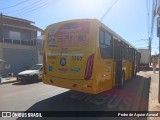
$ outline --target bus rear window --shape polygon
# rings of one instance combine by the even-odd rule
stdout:
[[[68,47],[83,46],[87,45],[89,41],[90,24],[90,23],[86,21],[84,22],[76,22],[63,24],[59,26],[56,26],[56,25],[51,28],[50,29],[48,32],[48,46],[53,47]]]
[[[67,29],[76,28],[77,27],[77,23],[75,22],[73,23],[69,23],[65,24],[61,27],[63,27],[63,29]]]

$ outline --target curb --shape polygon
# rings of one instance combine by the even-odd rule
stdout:
[[[15,78],[5,78],[3,81],[3,78],[0,84],[7,84],[16,82],[18,80]],[[8,80],[7,81],[7,79],[8,79]]]
[[[148,107],[148,111],[152,111],[152,78],[153,80],[152,76],[150,76],[151,78],[150,86],[149,93],[149,98]],[[153,120],[153,117],[147,117],[147,120]]]
[[[155,74],[152,74],[150,75],[151,79],[150,87],[149,94],[149,100],[148,107],[148,111],[153,111],[154,110],[155,112],[154,107],[154,101],[152,99],[152,94],[153,94],[156,92],[153,90],[155,86],[154,87],[155,82],[153,85],[153,80],[155,80],[154,75]],[[148,117],[147,120],[158,120],[160,117]],[[157,99],[156,99],[157,101],[159,100]],[[158,108],[157,110],[159,111]],[[158,94],[157,93],[157,95],[158,95]]]
[[[16,80],[12,81],[4,82],[0,83],[1,84],[7,84],[16,82]]]

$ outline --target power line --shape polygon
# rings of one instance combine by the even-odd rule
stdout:
[[[20,9],[19,9],[5,13],[6,14],[14,13],[17,12],[22,11],[27,8],[34,7],[36,4],[37,6],[37,2],[38,3],[43,0],[39,0],[35,2]],[[43,3],[42,2],[42,4],[43,4]]]
[[[139,44],[133,46],[138,46],[146,44],[149,44],[147,43],[142,43],[144,44]]]
[[[149,40],[148,42],[148,39],[141,39],[137,40],[129,41],[131,42],[135,42],[133,43],[138,42],[144,42],[148,44]]]
[[[0,8],[0,10],[2,10],[12,8],[17,6],[28,1],[29,0],[25,0],[21,2],[14,5],[8,7]]]
[[[154,49],[160,49],[157,47],[151,47]]]
[[[50,5],[55,5],[50,3],[55,3],[61,1],[59,0],[52,0],[52,1],[45,4],[36,8],[30,10],[25,12],[19,16],[23,16],[29,13],[30,13],[30,14],[34,12],[32,11],[37,11],[38,10],[49,6]]]
[[[32,10],[42,5],[44,5],[45,3],[48,3],[48,0],[45,0],[45,1],[41,2],[42,0],[38,0],[37,2],[31,3],[31,5],[26,6],[24,8],[21,8],[21,9],[17,10],[17,13],[13,14],[14,16],[23,16],[23,14],[26,14],[29,11],[30,12]],[[14,12],[13,10],[12,12]],[[40,2],[40,3],[39,3]],[[37,3],[38,3],[38,4]]]
[[[151,27],[150,37],[152,40],[153,34],[153,33],[155,22],[156,12],[157,4],[157,0],[153,0],[152,9],[152,14]]]
[[[113,4],[111,5],[109,9],[107,9],[107,10],[103,15],[100,20],[101,21],[102,21],[112,8],[118,1],[119,0],[115,0]]]
[[[152,46],[150,45],[152,45],[153,33],[155,22],[156,13],[156,9],[158,4],[157,5],[157,0],[153,0],[152,5],[152,11],[151,24],[151,29],[149,39],[149,44],[150,56],[152,51],[150,50],[152,50]]]
[[[19,10],[19,12],[17,11],[19,13],[13,14],[14,16],[21,16],[29,11],[37,7],[41,6],[41,5],[44,5],[45,3],[48,3],[48,0],[45,0],[46,1],[40,2],[40,1],[42,1],[42,0],[39,0],[39,1],[32,3],[31,5],[29,5],[21,9],[21,10]],[[39,3],[40,2],[40,3]]]
[[[148,33],[148,38],[149,36],[149,23],[150,13],[149,15],[150,5],[148,1],[150,0],[146,0],[146,4],[147,12],[147,21]]]

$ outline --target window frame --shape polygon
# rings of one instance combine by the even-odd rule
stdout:
[[[101,27],[99,29],[99,42],[98,40],[100,51],[101,57],[104,59],[108,59],[113,58],[112,43],[111,45],[112,41],[112,34],[108,32],[108,31]],[[109,51],[107,55],[107,51],[106,53],[105,51],[106,54],[104,54],[102,53],[106,50]],[[110,37],[105,37],[108,35]],[[110,42],[105,42],[108,40]],[[110,44],[105,44],[108,43]]]
[[[108,31],[103,28],[100,28],[99,31],[99,44],[103,44],[105,46],[111,46],[112,34],[108,32]],[[106,34],[111,37],[110,38],[109,44],[106,44],[105,42],[106,38]],[[101,40],[101,32],[103,32],[103,34],[102,37],[103,35],[103,40]],[[102,43],[102,41],[103,41],[103,42]]]
[[[9,38],[15,40],[19,40],[20,42],[21,38],[21,32],[13,31],[9,31]]]

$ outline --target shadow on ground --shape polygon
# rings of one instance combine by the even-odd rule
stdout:
[[[71,90],[43,100],[38,102],[29,108],[26,112],[35,111],[33,112],[44,111],[52,111],[52,114],[54,118],[50,118],[50,119],[71,120],[77,120],[81,119],[90,120],[106,120],[106,117],[102,116],[96,117],[79,117],[81,118],[73,117],[67,117],[63,118],[64,114],[66,117],[66,112],[70,111],[70,115],[74,111],[81,111],[83,112],[79,114],[81,115],[83,113],[87,113],[91,115],[95,114],[96,114],[95,111],[105,112],[103,113],[107,114],[108,113],[103,111],[132,111],[133,106],[139,103],[135,103],[135,99],[138,99],[135,97],[140,97],[140,103],[136,111],[147,111],[148,109],[149,94],[149,90],[151,78],[147,78],[140,76],[136,76],[135,78],[126,82],[125,86],[121,89],[114,88],[114,89],[106,91],[102,93],[95,95],[73,91]],[[110,117],[112,118],[107,118],[107,120],[116,120],[121,119],[126,120],[130,119],[127,117]],[[137,91],[137,90],[140,86],[139,81],[141,80],[144,82],[143,91]],[[59,116],[57,118],[56,113],[57,111],[61,111]],[[143,96],[137,96],[137,92],[143,92],[141,95]],[[143,120],[147,120],[147,118],[143,118]],[[23,118],[18,118],[18,120],[20,120]],[[92,113],[94,110],[93,114]]]
[[[13,85],[26,85],[38,83],[43,81],[39,80],[36,80],[34,81],[16,81],[16,83],[11,84]]]

